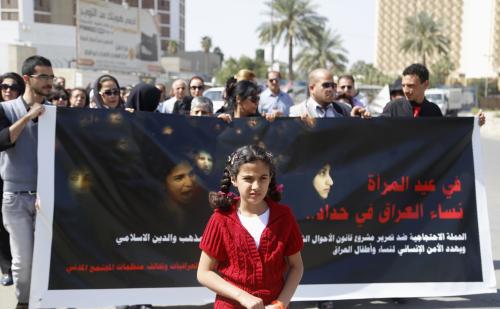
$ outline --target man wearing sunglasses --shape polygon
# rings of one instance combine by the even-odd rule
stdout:
[[[259,113],[263,115],[268,114],[272,114],[275,116],[288,116],[290,107],[294,105],[292,98],[285,92],[281,91],[280,84],[281,77],[280,72],[274,71],[269,71],[267,77],[267,89],[263,91],[260,95],[260,102],[258,108]]]
[[[314,69],[309,75],[309,83],[308,88],[310,95],[305,101],[290,108],[290,117],[300,117],[304,119],[311,118],[320,118],[353,117],[371,118],[371,115],[367,110],[359,106],[349,107],[345,104],[341,104],[334,102],[334,98],[336,91],[336,85],[333,80],[333,75],[329,70],[323,69]]]
[[[18,304],[16,308],[28,308],[34,233],[34,227],[36,212],[35,206],[37,185],[37,136],[38,130],[37,119],[44,111],[44,104],[47,104],[45,97],[50,94],[54,77],[50,61],[40,56],[32,56],[25,60],[22,67],[22,77],[25,83],[25,93],[14,100],[2,102],[0,109],[0,171],[4,184],[2,215],[5,227],[9,233],[12,257],[12,270]]]
[[[351,75],[341,75],[338,80],[337,88],[337,92],[339,93],[343,93],[347,96],[352,99],[352,106],[359,106],[364,107],[364,106],[363,102],[359,100],[356,96],[357,92],[355,88],[355,81],[353,76]]]

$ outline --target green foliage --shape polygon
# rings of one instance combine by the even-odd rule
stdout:
[[[445,84],[448,77],[453,70],[455,70],[455,66],[451,61],[448,56],[444,56],[439,59],[439,61],[431,65],[430,68],[431,73],[430,76],[430,81],[431,87],[434,87]]]
[[[397,77],[398,76],[392,76],[386,75],[377,69],[373,64],[362,61],[358,61],[353,63],[349,71],[349,73],[355,77],[356,83],[360,83],[368,85],[381,85],[392,84]]]
[[[201,44],[202,50],[206,53],[210,52],[210,50],[212,46],[212,41],[211,37],[207,36],[203,36],[201,40]]]
[[[221,64],[224,60],[224,54],[220,48],[221,47],[216,46],[218,47],[214,47],[213,52],[213,53],[217,54],[220,58]]]
[[[167,54],[169,55],[173,55],[177,54],[178,50],[178,42],[174,40],[168,40],[167,47]]]
[[[289,78],[293,80],[294,75],[293,68],[293,49],[295,45],[309,44],[313,38],[318,37],[319,31],[324,28],[326,18],[316,13],[316,6],[312,5],[310,0],[276,0],[266,2],[266,6],[270,9],[266,14],[269,16],[273,15],[273,23],[269,22],[262,23],[257,29],[261,43],[265,44],[273,42],[283,42],[284,46],[288,46],[288,72]]]
[[[480,100],[484,98],[485,90],[485,85],[486,79],[484,78],[475,78],[473,79],[467,79],[467,86],[471,87],[475,87],[477,90],[478,100]],[[487,89],[488,95],[495,95],[499,94],[498,83],[497,85],[496,79],[490,79],[492,78],[488,79],[488,91]]]
[[[297,55],[299,69],[303,75],[307,75],[311,71],[317,68],[325,68],[333,71],[334,72],[341,72],[345,71],[348,60],[346,56],[347,50],[342,45],[342,40],[339,34],[333,32],[329,29],[322,29],[319,35],[321,37],[311,40],[310,45],[304,47]]]
[[[226,81],[229,77],[234,76],[239,70],[244,69],[248,69],[253,71],[256,75],[258,79],[265,79],[267,74],[267,66],[263,59],[259,58],[255,59],[245,56],[242,56],[238,59],[236,59],[231,57],[224,62],[222,67],[215,73],[216,83],[219,85],[224,85]]]
[[[406,53],[414,53],[420,57],[422,64],[426,65],[426,61],[428,57],[433,56],[436,52],[440,54],[448,54],[450,42],[449,38],[442,34],[441,25],[434,20],[432,15],[431,15],[423,11],[414,16],[407,18],[404,31],[405,36],[401,44],[401,50]]]

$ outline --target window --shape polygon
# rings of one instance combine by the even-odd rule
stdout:
[[[18,9],[18,0],[1,0],[1,9]]]
[[[138,0],[128,0],[126,1],[130,7],[138,7]]]
[[[108,0],[109,2],[117,4],[122,4],[122,0]]]
[[[38,14],[36,12],[34,16],[35,22],[42,23],[51,23],[51,16],[47,14]]]
[[[166,13],[159,13],[160,19],[160,23],[163,24],[170,24],[170,14]]]
[[[50,12],[51,10],[50,0],[35,0],[34,10],[37,11],[46,12]]]
[[[154,6],[154,0],[142,0],[142,8],[147,9],[152,9],[156,8]]]
[[[1,20],[18,20],[18,13],[16,12],[1,12]]]
[[[164,26],[162,26],[161,29],[161,36],[164,37],[170,37],[170,27]]]
[[[158,10],[169,11],[170,11],[170,1],[168,0],[158,0]]]

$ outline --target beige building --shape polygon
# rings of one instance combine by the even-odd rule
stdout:
[[[400,74],[407,65],[422,60],[416,55],[403,53],[400,48],[402,40],[408,34],[404,32],[406,17],[414,16],[419,12],[424,11],[433,15],[434,19],[442,25],[442,31],[450,40],[450,52],[449,56],[456,69],[452,76],[456,78],[478,78],[491,77],[495,78],[499,76],[500,68],[500,0],[418,0],[414,1],[386,0],[377,0],[377,8],[375,66],[384,72],[390,74]],[[427,61],[427,64],[431,64],[439,58],[437,55]]]

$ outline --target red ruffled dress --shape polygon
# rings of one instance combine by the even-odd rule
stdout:
[[[300,251],[303,247],[303,238],[296,220],[289,207],[265,198],[270,211],[268,223],[261,236],[259,248],[257,248],[254,240],[247,230],[242,226],[237,214],[237,202],[227,211],[216,210],[212,215],[205,229],[199,248],[218,261],[217,272],[222,278],[257,297],[262,298],[266,306],[278,297],[284,285],[286,266],[285,257],[290,256]],[[237,301],[218,295],[213,308],[243,308]]]

